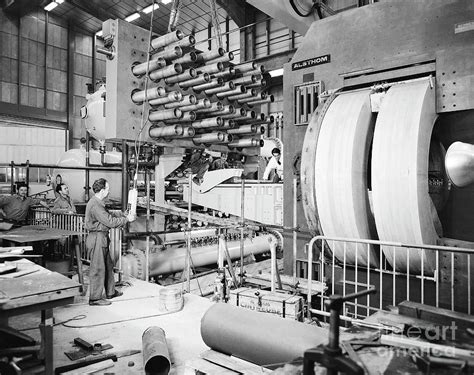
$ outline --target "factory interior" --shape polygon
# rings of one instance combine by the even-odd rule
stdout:
[[[213,374],[474,374],[474,0],[0,0],[0,374]]]

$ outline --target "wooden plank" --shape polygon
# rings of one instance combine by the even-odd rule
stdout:
[[[238,373],[249,375],[259,375],[267,373],[273,372],[262,367],[246,361],[212,350],[209,350],[202,353],[200,356],[208,361],[223,367],[234,371]]]
[[[93,364],[83,367],[79,369],[73,370],[63,373],[65,375],[76,375],[91,374],[110,368],[114,366],[114,363],[112,359],[102,362]]]
[[[454,321],[457,328],[465,329],[474,327],[474,316],[468,314],[457,312],[415,302],[405,301],[398,304],[399,314],[402,315],[426,320],[446,326],[451,325]]]
[[[201,358],[196,358],[186,362],[186,367],[207,375],[235,375],[240,373],[219,366]]]

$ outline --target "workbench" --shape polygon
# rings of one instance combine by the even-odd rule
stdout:
[[[41,322],[40,326],[41,340],[40,357],[44,360],[45,374],[53,374],[53,309],[59,306],[63,306],[74,302],[74,297],[80,294],[80,284],[56,272],[52,272],[26,259],[21,259],[15,262],[19,271],[24,270],[28,270],[33,272],[18,277],[4,278],[0,280],[0,327],[8,327],[8,321],[10,317],[33,312],[41,311]]]

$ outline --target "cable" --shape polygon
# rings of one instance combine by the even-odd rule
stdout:
[[[307,17],[311,16],[316,6],[316,4],[313,4],[310,9],[306,14],[303,14],[297,7],[295,3],[295,0],[289,0],[290,4],[295,12],[301,17]],[[319,11],[318,14],[319,16]],[[322,18],[321,16],[320,18]]]
[[[51,326],[65,325],[65,323],[67,323],[71,321],[86,319],[84,318],[88,317],[84,314],[81,314],[66,320],[62,322],[55,323]],[[39,327],[30,327],[32,328],[27,328],[19,330],[20,332],[32,330],[37,329],[39,329]]]

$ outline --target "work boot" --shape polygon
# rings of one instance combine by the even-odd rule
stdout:
[[[122,296],[123,294],[123,292],[116,290],[115,290],[113,294],[113,295],[105,297],[108,299],[110,299]]]
[[[111,302],[104,299],[99,299],[101,300],[89,301],[89,305],[94,306],[104,306],[111,305]]]

